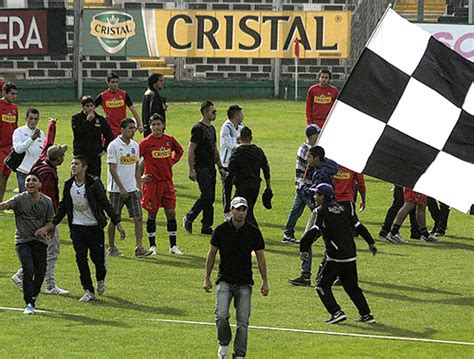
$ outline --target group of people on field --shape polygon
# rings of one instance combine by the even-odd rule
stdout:
[[[156,220],[160,207],[165,212],[170,254],[184,255],[177,243],[176,194],[173,182],[173,167],[183,156],[184,150],[176,138],[166,132],[167,99],[160,94],[165,84],[164,76],[157,74],[149,76],[140,118],[128,93],[119,87],[120,77],[112,72],[107,78],[108,88],[96,97],[84,96],[81,100],[82,111],[72,116],[73,154],[70,177],[65,183],[60,197],[57,168],[63,163],[68,146],[54,144],[57,122],[50,117],[46,136],[37,126],[41,115],[36,108],[27,109],[25,126],[18,127],[18,110],[15,104],[18,88],[11,82],[3,86],[4,95],[0,102],[0,209],[14,211],[16,224],[15,244],[21,267],[12,279],[23,292],[26,314],[32,314],[44,279],[46,283],[45,293],[62,295],[69,292],[57,285],[53,271],[59,255],[59,224],[66,215],[84,293],[78,301],[89,302],[106,291],[106,270],[105,255],[122,256],[115,240],[117,230],[122,240],[126,235],[121,223],[121,213],[125,205],[134,225],[135,257],[157,255]],[[239,105],[229,106],[226,119],[221,128],[218,147],[216,130],[212,123],[217,119],[217,109],[211,101],[204,101],[200,107],[201,119],[192,127],[188,153],[188,178],[198,184],[200,195],[183,218],[183,228],[193,234],[194,221],[202,214],[200,233],[211,236],[209,252],[207,256],[203,289],[210,292],[212,286],[210,278],[217,252],[220,256],[215,312],[220,358],[227,358],[230,340],[229,307],[233,298],[236,309],[237,329],[234,344],[234,357],[245,357],[252,285],[251,255],[255,254],[262,279],[260,291],[265,297],[269,291],[264,253],[264,240],[253,211],[259,195],[263,175],[267,208],[271,208],[272,189],[269,163],[263,150],[252,142],[252,130],[243,124],[244,112]],[[323,236],[326,249],[316,280],[316,291],[331,317],[325,322],[333,324],[346,320],[346,316],[334,298],[331,288],[335,283],[340,283],[358,309],[361,322],[376,323],[358,283],[354,236],[362,236],[375,256],[377,250],[374,240],[365,226],[359,222],[356,212],[357,195],[361,197],[360,212],[366,207],[366,189],[364,176],[339,165],[327,157],[323,148],[316,145],[319,134],[338,95],[338,89],[331,85],[331,72],[321,69],[318,83],[309,88],[306,100],[306,141],[298,148],[296,160],[295,195],[284,230],[282,243],[300,245],[301,274],[288,282],[294,285],[311,286],[312,244],[318,237]],[[437,243],[446,230],[449,207],[412,190],[395,186],[393,201],[378,237],[393,243],[406,243],[399,231],[404,220],[410,213],[411,237],[427,242]],[[11,169],[3,163],[12,152],[25,155],[16,170],[19,194],[3,203],[3,197]],[[217,172],[222,180],[222,201],[225,222],[214,227],[214,208]],[[295,227],[306,207],[312,212],[300,241],[296,239]],[[426,202],[435,220],[435,226],[431,234],[427,231],[425,214]],[[107,156],[107,185],[105,189],[100,179],[102,156]],[[145,227],[150,247],[146,249],[143,244],[143,208],[147,213]],[[89,255],[95,267],[96,286],[92,279],[88,259]],[[145,138],[138,143],[134,140],[135,131],[143,132]],[[109,246],[106,251],[104,228],[107,228]],[[101,105],[104,117],[95,111]],[[127,107],[134,117],[127,117]]]

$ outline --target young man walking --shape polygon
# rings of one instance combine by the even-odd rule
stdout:
[[[17,195],[8,201],[0,203],[0,209],[10,209],[14,211],[16,228],[15,238],[16,250],[22,266],[23,274],[23,296],[25,304],[24,314],[34,314],[36,301],[40,293],[46,270],[47,242],[50,236],[51,222],[53,215],[53,206],[50,198],[40,193],[41,181],[38,175],[31,173],[25,179],[26,187],[26,191]]]
[[[216,299],[215,316],[217,331],[217,337],[219,345],[218,358],[227,358],[230,343],[232,336],[229,320],[229,310],[230,304],[233,298],[236,311],[237,324],[233,354],[233,358],[245,358],[247,350],[248,329],[251,306],[251,296],[254,283],[252,276],[252,251],[255,251],[258,266],[262,281],[260,290],[263,296],[268,296],[269,290],[264,252],[264,240],[259,229],[246,221],[246,217],[248,206],[247,201],[241,197],[235,197],[231,202],[231,217],[217,227],[211,239],[210,246],[206,261],[203,289],[207,292],[211,291],[212,285],[210,277],[218,251],[220,256],[219,272],[216,282]]]
[[[127,107],[130,109],[136,121],[138,130],[142,133],[143,129],[140,121],[139,116],[131,99],[127,92],[119,88],[120,78],[118,74],[113,72],[108,75],[106,80],[108,88],[97,96],[94,103],[96,108],[102,105],[106,120],[111,129],[114,138],[118,137],[121,133],[121,126],[120,128],[121,121],[127,117]]]
[[[151,255],[153,253],[143,248],[142,240],[143,234],[143,221],[142,210],[140,202],[141,194],[141,172],[139,164],[140,155],[138,143],[133,140],[134,135],[137,130],[137,125],[134,119],[126,118],[121,121],[121,135],[111,142],[107,150],[108,176],[107,184],[109,195],[109,199],[114,209],[120,216],[124,205],[126,205],[130,218],[132,218],[134,224],[136,245],[134,253],[138,257]],[[122,255],[115,243],[115,225],[111,220],[108,225],[109,255],[118,257]]]
[[[157,73],[149,76],[147,83],[149,88],[145,91],[142,104],[142,118],[144,129],[144,137],[148,137],[151,133],[150,122],[150,117],[156,113],[162,117],[165,128],[166,126],[166,111],[168,110],[168,106],[166,102],[166,98],[160,95],[160,91],[164,88],[165,84],[165,77],[161,74]]]
[[[221,163],[219,153],[216,146],[216,132],[212,123],[216,118],[217,111],[213,103],[209,101],[206,101],[201,104],[201,109],[202,119],[194,125],[191,131],[191,137],[188,152],[189,179],[197,182],[201,193],[200,196],[183,219],[183,224],[184,228],[188,233],[192,233],[192,223],[202,211],[202,221],[201,234],[208,235],[212,235],[213,231],[212,227],[214,220],[214,209],[213,205],[215,198],[216,176],[215,166],[218,166],[219,172],[224,179],[228,175]]]
[[[177,228],[176,213],[176,195],[173,182],[173,175],[172,168],[181,158],[184,152],[183,148],[173,136],[164,133],[164,122],[160,115],[154,114],[150,119],[150,126],[152,133],[140,142],[139,146],[140,154],[143,160],[144,165],[142,206],[148,213],[148,217],[146,227],[150,244],[150,251],[155,255],[157,254],[156,237],[156,217],[159,209],[163,207],[167,220],[167,228],[170,246],[169,253],[179,255],[184,255],[176,243]]]
[[[322,128],[330,111],[336,100],[339,94],[339,92],[336,87],[330,85],[330,83],[332,76],[329,70],[324,69],[319,72],[319,82],[308,89],[306,100],[306,114],[307,124],[315,124]]]
[[[106,274],[104,232],[103,228],[107,225],[107,221],[104,212],[105,211],[121,234],[121,239],[125,239],[125,233],[120,222],[120,217],[115,211],[108,200],[103,186],[99,178],[86,174],[87,168],[87,159],[81,155],[72,157],[71,169],[72,177],[65,182],[62,199],[57,212],[53,219],[53,223],[56,227],[67,214],[73,246],[76,254],[76,261],[80,274],[80,279],[85,292],[79,301],[87,302],[95,299],[95,291],[88,262],[88,251],[96,269],[97,293],[101,296],[106,290],[105,280]]]
[[[341,206],[335,200],[333,186],[323,183],[311,188],[315,201],[318,206],[314,211],[307,230],[301,239],[300,248],[300,256],[302,260],[306,259],[313,243],[322,235],[324,240],[325,252],[317,277],[316,290],[324,306],[331,316],[325,323],[330,324],[335,324],[348,319],[336,301],[332,292],[332,286],[335,280],[339,278],[344,289],[358,309],[360,317],[358,321],[368,323],[376,323],[362,291],[358,284],[356,260],[356,248],[353,236],[353,228],[362,236],[369,246],[369,250],[375,255],[377,250],[373,239],[366,227],[362,225]]]

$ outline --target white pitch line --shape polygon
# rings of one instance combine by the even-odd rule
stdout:
[[[402,337],[378,335],[351,333],[334,332],[326,331],[309,330],[289,328],[285,328],[261,326],[255,326],[249,325],[249,328],[255,329],[290,332],[313,334],[353,337],[377,339],[391,340],[406,341],[419,342],[443,344],[449,344],[469,346],[474,346],[474,342],[464,342],[458,341],[442,340],[418,338]],[[146,319],[152,321],[170,323],[200,325],[215,326],[215,323],[207,322],[166,319]],[[235,327],[235,324],[230,326]]]
[[[24,308],[18,308],[4,307],[0,307],[0,310],[18,311],[24,312]],[[35,314],[36,312],[41,313],[50,313],[50,311],[35,309]]]

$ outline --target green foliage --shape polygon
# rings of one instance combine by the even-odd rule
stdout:
[[[423,245],[413,240],[407,245],[393,245],[378,241],[379,255],[371,256],[364,241],[358,238],[359,257],[358,262],[360,283],[378,323],[372,326],[354,322],[358,317],[357,311],[340,287],[334,289],[336,297],[350,319],[341,325],[327,326],[322,322],[328,317],[313,288],[291,287],[286,280],[299,274],[298,247],[281,244],[282,232],[294,195],[294,163],[296,150],[304,140],[305,117],[303,103],[266,100],[246,100],[238,102],[244,109],[246,125],[252,128],[255,142],[265,150],[271,166],[274,210],[268,211],[258,202],[255,213],[265,237],[270,293],[266,299],[259,294],[260,279],[256,266],[251,324],[274,327],[473,342],[474,334],[473,218],[453,210],[450,216],[448,234],[440,245]],[[209,244],[209,236],[189,235],[179,228],[178,244],[186,255],[180,258],[168,254],[168,242],[164,214],[159,212],[157,236],[159,255],[138,260],[133,256],[134,240],[132,223],[123,210],[127,240],[117,243],[125,257],[108,259],[107,292],[92,303],[81,303],[77,300],[83,293],[66,222],[61,225],[61,252],[56,271],[58,285],[71,291],[71,295],[65,297],[41,295],[37,307],[49,312],[26,317],[20,312],[0,310],[0,357],[118,357],[207,358],[216,356],[217,348],[215,327],[154,322],[153,318],[213,322],[215,292],[207,294],[201,289],[204,273],[204,263]],[[474,357],[473,347],[454,345],[308,334],[249,329],[249,358],[380,357]],[[19,266],[13,245],[14,227],[13,213],[2,213],[0,233],[3,243],[0,250],[0,306],[19,308],[23,306],[22,296],[10,279]],[[65,143],[71,146],[59,171],[61,182],[68,178],[72,150],[71,115],[81,109],[78,103],[19,104],[22,112],[30,105],[38,106],[41,112],[41,128],[46,129],[47,116],[58,117],[58,131],[56,143]],[[367,210],[359,215],[373,235],[377,234],[391,200],[390,184],[368,177]],[[174,136],[187,149],[191,126],[200,118],[198,102],[171,103],[166,131]],[[177,212],[178,224],[198,195],[197,185],[188,179],[187,158],[186,154],[174,169],[177,192]],[[214,126],[219,130],[230,102],[217,102],[218,116]],[[218,182],[215,210],[216,224],[223,219],[220,197],[221,186]],[[319,240],[314,246],[316,272],[323,248]],[[14,174],[9,181],[6,198],[13,196],[16,180]],[[301,235],[309,212],[305,213],[298,223],[297,236]],[[406,224],[401,233],[410,236]],[[105,158],[102,181],[106,181]],[[197,220],[194,224],[197,233],[201,222]],[[136,140],[143,137],[137,133]]]

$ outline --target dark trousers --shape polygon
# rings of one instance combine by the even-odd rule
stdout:
[[[256,219],[254,215],[254,207],[256,202],[258,198],[260,186],[258,185],[257,187],[253,186],[236,185],[236,196],[242,197],[246,199],[248,204],[247,212],[246,221],[258,227]]]
[[[222,198],[224,213],[226,213],[230,212],[230,204],[232,197],[233,178],[232,174],[228,173],[230,174],[223,180],[222,187]],[[225,168],[226,171],[229,172],[228,168]]]
[[[212,227],[214,218],[214,210],[213,206],[215,199],[216,176],[216,172],[215,168],[196,168],[197,182],[201,193],[200,196],[196,201],[193,206],[187,214],[187,219],[192,222],[197,218],[201,211],[203,212],[201,223],[204,230]]]
[[[398,186],[394,186],[393,195],[393,201],[390,207],[387,212],[384,222],[382,226],[382,230],[386,232],[390,231],[393,223],[398,212],[404,203],[403,192],[403,187]],[[410,221],[410,227],[411,233],[415,233],[419,230],[418,225],[416,219],[416,209],[414,209],[409,213]]]
[[[430,213],[434,221],[434,228],[438,230],[445,231],[447,227],[447,224],[450,210],[449,206],[439,201],[439,208],[438,203],[434,198],[428,197],[427,205]]]
[[[36,240],[35,240],[24,243],[20,243],[16,244],[16,248],[17,254],[20,260],[23,272],[23,296],[25,304],[34,303],[41,290],[41,287],[44,280],[46,269],[47,245]]]
[[[365,315],[370,313],[370,309],[363,293],[358,284],[358,279],[356,261],[344,262],[327,261],[326,259],[323,259],[318,272],[316,290],[327,311],[331,314],[333,314],[342,309],[337,303],[332,292],[332,286],[336,278],[340,278],[343,288],[357,308],[361,316]]]
[[[97,155],[92,157],[87,156],[88,163],[87,174],[88,174],[99,177],[100,179],[101,173],[101,157]]]
[[[71,225],[71,237],[76,256],[76,261],[80,274],[80,279],[84,290],[88,290],[94,293],[94,288],[91,277],[91,274],[88,262],[88,252],[89,250],[91,260],[94,264],[96,272],[96,280],[101,281],[105,279],[107,269],[106,268],[105,257],[104,234],[103,229],[98,226],[87,226]]]

